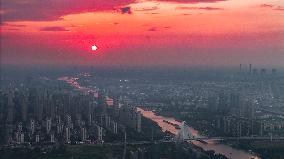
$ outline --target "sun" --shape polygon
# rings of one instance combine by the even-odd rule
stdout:
[[[94,46],[91,46],[91,50],[94,51],[96,51],[98,49],[96,45],[92,45]]]

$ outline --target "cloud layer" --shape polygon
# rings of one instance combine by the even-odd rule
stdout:
[[[177,7],[176,9],[185,10],[225,10],[223,8],[211,7],[187,7],[179,6],[181,7]]]
[[[284,11],[284,7],[280,6],[276,6],[271,4],[262,4],[258,6],[261,8],[265,8],[278,11]]]
[[[84,2],[76,0],[24,0],[26,1],[20,0],[10,0],[8,1],[3,1],[1,9],[1,16],[3,21],[44,21],[57,20],[61,17],[68,14],[74,14],[79,13],[90,12],[103,11],[112,10],[117,7],[129,5],[129,4],[134,2],[134,0],[84,0]]]
[[[68,30],[63,27],[55,26],[51,26],[53,27],[44,27],[39,30],[44,31],[70,31]]]
[[[62,16],[70,14],[74,14],[87,12],[108,11],[117,10],[124,14],[132,14],[131,9],[128,5],[137,2],[134,0],[84,0],[84,2],[76,0],[6,0],[2,1],[1,12],[0,10],[2,20],[3,22],[8,21],[44,21],[59,20]],[[202,3],[206,2],[210,3],[212,2],[225,1],[223,0],[157,0],[163,2],[188,3],[197,3],[202,2]],[[154,7],[155,8],[145,8],[141,11],[146,11],[158,9]]]

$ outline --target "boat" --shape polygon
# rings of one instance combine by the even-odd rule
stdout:
[[[164,122],[175,127],[175,129],[180,129],[180,126],[177,124],[175,124],[166,120],[163,120],[163,122]]]

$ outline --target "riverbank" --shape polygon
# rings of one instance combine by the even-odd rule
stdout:
[[[252,158],[256,159],[260,159],[261,158],[256,155],[254,155],[246,151],[241,150],[236,148],[234,148],[225,144],[221,144],[215,141],[209,140],[206,142],[209,144],[205,144],[201,142],[195,141],[191,142],[196,146],[197,146],[201,148],[205,151],[212,151],[212,150],[217,154],[221,154],[228,157],[228,158],[235,159],[252,159]],[[144,116],[151,119],[157,123],[162,129],[164,131],[168,131],[174,134],[176,134],[178,130],[171,124],[166,124],[168,123],[163,122],[163,120],[166,120],[172,123],[179,124],[181,124],[181,118],[173,118],[176,116],[166,117],[160,115],[162,114],[160,111],[158,116],[155,112],[150,111],[146,111],[140,108],[139,109],[143,115]],[[192,127],[190,127],[189,130],[194,136],[198,136],[200,135],[199,131],[195,129]]]

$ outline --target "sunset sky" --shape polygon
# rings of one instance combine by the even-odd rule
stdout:
[[[237,65],[241,63],[250,63],[263,66],[283,66],[284,62],[284,0],[156,0],[55,0],[1,0],[1,64],[36,64],[59,65],[92,65],[115,66],[209,66],[224,66]],[[95,44],[98,49],[93,52],[91,48]]]

